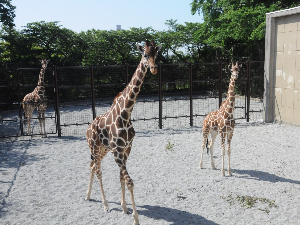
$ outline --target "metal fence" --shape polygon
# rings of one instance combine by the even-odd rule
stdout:
[[[136,130],[149,130],[165,128],[180,128],[190,126],[201,126],[204,118],[210,111],[217,110],[226,96],[230,76],[229,63],[218,62],[216,63],[194,64],[159,64],[157,76],[147,72],[146,76],[131,117]],[[45,86],[47,99],[46,124],[46,134],[69,135],[84,135],[87,126],[96,116],[106,112],[110,107],[115,96],[124,89],[134,73],[137,65],[121,65],[117,66],[51,67],[47,69],[45,76]],[[20,105],[24,96],[35,88],[38,80],[39,68],[20,68],[16,70],[0,70],[1,83],[0,88],[0,103],[1,107],[0,130],[0,137],[8,137],[25,135],[26,125],[22,109]],[[262,119],[263,73],[263,62],[253,61],[239,63],[241,69],[236,84],[236,99],[234,116],[236,120],[246,121]],[[39,126],[36,110],[32,117],[32,134],[39,134]]]

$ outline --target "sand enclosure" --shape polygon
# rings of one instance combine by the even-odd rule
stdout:
[[[204,154],[203,170],[199,168],[201,138],[201,128],[197,127],[181,129],[167,129],[137,132],[127,165],[128,171],[135,184],[134,194],[141,224],[274,224],[297,224],[300,219],[300,179],[299,166],[300,162],[299,145],[300,127],[276,124],[266,124],[258,122],[246,123],[241,121],[236,127],[232,143],[231,165],[233,173],[233,177],[221,176],[220,142],[218,138],[215,147],[215,163],[218,170],[211,170],[210,155]],[[102,166],[104,188],[111,212],[109,213],[103,211],[100,189],[97,179],[95,179],[90,202],[84,200],[89,182],[89,169],[90,153],[84,136],[66,136],[59,138],[54,135],[47,138],[25,137],[14,139],[2,139],[0,149],[0,212],[1,224],[133,224],[132,216],[123,214],[120,206],[121,190],[119,179],[119,169],[110,152],[103,161]],[[131,210],[131,205],[128,191],[126,191],[127,206]]]

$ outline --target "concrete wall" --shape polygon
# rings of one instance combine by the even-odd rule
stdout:
[[[266,14],[266,41],[265,72],[264,116],[265,122],[282,122],[284,123],[300,125],[300,7],[298,7]]]

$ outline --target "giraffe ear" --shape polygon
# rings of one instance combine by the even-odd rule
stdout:
[[[162,45],[160,45],[156,47],[156,51],[159,52],[162,47]]]
[[[47,62],[47,65],[50,61],[50,60],[49,58],[46,62]]]
[[[144,52],[144,49],[141,45],[137,44],[136,44],[138,51],[142,53]]]

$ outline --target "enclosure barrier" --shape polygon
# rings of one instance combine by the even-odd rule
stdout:
[[[204,117],[210,112],[219,108],[226,95],[230,76],[229,63],[221,62],[196,64],[192,63],[172,64],[158,64],[158,71],[157,76],[147,72],[131,117],[136,130],[146,130],[168,128],[180,128],[190,126],[201,126]],[[135,71],[137,65],[127,65],[101,66],[84,66],[62,67],[53,66],[48,68],[45,74],[45,90],[48,104],[45,118],[47,134],[68,135],[83,135],[87,127],[96,116],[105,113],[110,107],[115,96],[126,87]],[[39,68],[20,68],[16,70],[0,70],[0,75],[3,81],[0,87],[0,102],[1,106],[0,129],[0,137],[6,137],[27,135],[26,125],[21,104],[23,97],[28,93],[32,92],[37,83]],[[240,63],[239,77],[236,82],[236,90],[235,119],[247,121],[261,119],[263,107],[262,103],[263,91],[263,62],[257,61],[248,61]],[[33,126],[32,135],[39,135],[39,126],[37,117],[34,113],[32,119]]]

